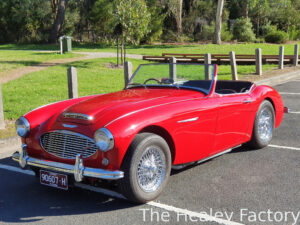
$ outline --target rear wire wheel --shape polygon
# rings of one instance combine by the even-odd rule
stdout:
[[[122,169],[124,172],[124,177],[120,181],[120,188],[124,196],[128,198],[129,200],[140,203],[145,203],[154,199],[157,198],[167,184],[170,175],[171,165],[171,156],[169,147],[166,141],[161,137],[155,134],[149,133],[141,133],[136,136],[130,146],[126,154],[122,164]]]
[[[275,114],[273,106],[269,101],[265,100],[261,103],[261,104],[256,114],[255,120],[253,126],[252,137],[249,143],[248,144],[252,147],[258,149],[265,147],[271,142],[273,136],[273,132],[275,124]]]

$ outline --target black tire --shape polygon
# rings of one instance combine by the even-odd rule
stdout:
[[[268,100],[264,100],[261,104],[257,112],[256,111],[256,115],[253,127],[252,136],[250,142],[247,143],[249,147],[255,148],[256,149],[260,149],[266,147],[271,141],[273,136],[273,132],[275,124],[275,114],[273,106]],[[263,115],[269,115],[270,117],[269,125],[265,124],[265,132],[261,131],[261,133],[259,127],[259,122]]]
[[[171,155],[169,147],[166,141],[161,137],[155,134],[149,133],[141,133],[136,136],[130,146],[123,160],[121,168],[124,172],[124,177],[120,181],[119,186],[123,195],[133,202],[144,203],[156,199],[160,194],[166,185],[168,181],[170,175],[171,167]],[[146,178],[150,180],[155,178],[159,177],[158,181],[154,182],[153,190],[147,190],[147,187],[140,182],[142,182],[141,178],[138,178],[138,171],[141,175],[139,177]],[[155,167],[156,164],[152,165],[152,168],[149,163],[149,168],[145,169],[145,164],[149,161],[153,160],[157,163],[161,162],[160,166]],[[146,176],[144,171],[150,174],[149,176]],[[155,155],[160,157],[154,157],[154,153]],[[151,175],[154,176],[150,179]]]

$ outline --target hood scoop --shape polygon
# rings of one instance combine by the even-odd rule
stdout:
[[[78,113],[67,112],[63,113],[63,116],[64,118],[77,119],[89,121],[93,120],[93,117],[85,114],[79,113]]]

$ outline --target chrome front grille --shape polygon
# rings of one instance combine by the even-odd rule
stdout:
[[[58,130],[53,132],[49,132],[42,135],[40,139],[41,145],[45,151],[58,157],[68,159],[75,159],[77,154],[81,154],[82,152],[82,157],[85,158],[89,157],[96,153],[97,147],[93,139],[78,133],[62,130]]]

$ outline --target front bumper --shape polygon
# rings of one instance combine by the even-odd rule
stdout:
[[[83,161],[80,155],[77,155],[76,158],[75,165],[43,160],[34,158],[27,155],[27,145],[23,144],[20,152],[15,152],[12,156],[13,160],[18,162],[21,168],[25,168],[27,165],[59,172],[62,172],[68,174],[72,174],[77,182],[81,182],[84,177],[97,178],[101,179],[114,180],[120,179],[124,177],[124,171],[113,171],[105,170],[97,168],[84,167]]]

